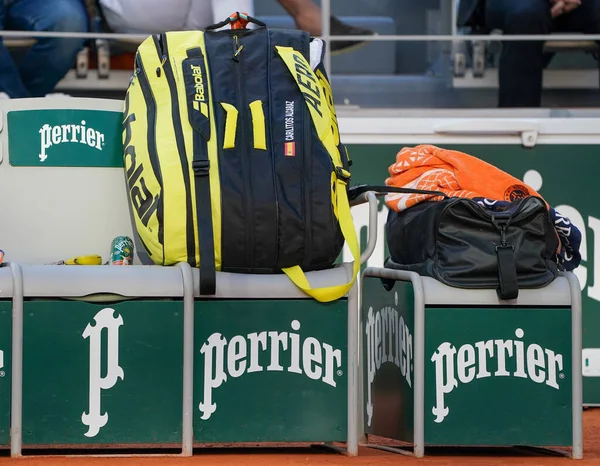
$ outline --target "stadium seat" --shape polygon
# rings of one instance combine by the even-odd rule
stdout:
[[[593,41],[557,41],[547,40],[544,46],[544,53],[555,55],[544,72],[544,88],[563,89],[597,89],[599,84],[598,75],[598,63],[594,56],[598,49],[598,45]],[[501,45],[499,41],[494,42],[492,34],[489,42],[474,42],[471,47],[466,41],[454,43],[452,55],[453,71],[453,86],[463,88],[483,88],[497,87],[497,64],[498,55]]]
[[[391,16],[396,9],[397,0],[331,0],[331,14],[339,16]],[[260,0],[255,2],[255,16],[287,16],[285,9],[279,4],[277,0]],[[320,6],[322,0],[315,0],[315,3]]]
[[[9,369],[13,384],[11,412],[24,412],[23,419],[0,415],[0,445],[3,432],[10,431],[11,455],[20,457],[22,445],[87,447],[86,452],[108,443],[105,431],[122,440],[118,448],[171,448],[179,442],[184,456],[192,455],[194,443],[283,442],[317,441],[334,449],[333,442],[346,442],[349,455],[358,454],[360,388],[356,353],[358,346],[358,283],[346,297],[331,303],[319,303],[299,290],[284,274],[254,275],[217,272],[217,293],[209,298],[198,294],[199,272],[182,263],[179,268],[154,266],[134,233],[124,174],[121,136],[122,102],[113,99],[12,99],[0,110],[0,171],[4,181],[0,186],[0,203],[6,218],[24,220],[8,222],[1,239],[6,262],[15,267],[14,309],[7,302],[6,288],[12,287],[0,272],[0,301],[1,343],[22,338],[24,354],[46,357],[51,351],[30,349],[30,344],[52,346],[51,358],[62,361],[63,351],[82,360],[77,368],[66,361],[60,374],[53,372],[53,380],[62,386],[57,390],[48,383],[42,391],[28,376],[44,377],[37,369],[48,364],[16,354],[6,358],[19,363],[24,370]],[[220,391],[219,411],[200,383],[203,374],[212,373],[220,359],[205,349],[219,334],[231,339],[265,328],[264,335],[273,328],[303,332],[304,370],[279,371],[277,358],[260,378],[248,377],[243,390],[231,382],[233,396]],[[113,361],[107,372],[120,372],[129,385],[119,384],[123,421],[118,421],[119,406],[110,407],[111,424],[99,423],[94,415],[95,394],[84,401],[68,392],[82,380],[82,394],[88,394],[86,383],[100,371],[100,333],[109,330],[105,342],[124,348]],[[112,238],[125,235],[135,239],[134,265],[77,267],[50,263],[78,255],[99,254],[106,260],[113,249]],[[315,287],[333,286],[348,282],[352,272],[348,263],[307,273],[307,280]],[[312,372],[308,346],[313,339],[330,363],[332,374]],[[97,144],[64,138],[70,125],[96,135]],[[135,374],[150,374],[168,382],[168,395],[155,384]],[[90,348],[90,358],[65,346],[65,326],[71,344]],[[42,129],[62,129],[63,139],[47,142]],[[60,405],[62,425],[49,430],[46,425]],[[371,211],[377,211],[377,199],[372,194],[356,200],[356,204],[367,201]],[[372,235],[363,262],[371,255],[377,235]],[[377,215],[369,215],[369,230],[375,232]],[[116,385],[117,379],[110,386],[92,385],[100,393]],[[42,316],[49,316],[56,328],[48,329]],[[226,408],[236,403],[241,407],[234,415]],[[290,352],[294,351],[295,333],[290,333]],[[7,316],[25,324],[13,326]],[[87,405],[91,414],[80,414]],[[126,432],[137,432],[134,441]],[[252,402],[240,398],[241,391]]]

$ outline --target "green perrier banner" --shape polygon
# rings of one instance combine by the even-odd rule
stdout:
[[[66,167],[123,167],[123,161],[121,137],[122,112],[69,109],[49,109],[47,110],[30,110],[10,111],[7,116],[9,147],[9,161],[11,166],[39,167],[43,166]]]

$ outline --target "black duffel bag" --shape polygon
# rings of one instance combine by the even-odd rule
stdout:
[[[390,255],[384,267],[418,272],[421,276],[429,276],[449,286],[472,289],[492,288],[497,290],[499,298],[504,300],[517,298],[519,288],[539,288],[547,285],[556,278],[560,269],[557,254],[559,239],[545,201],[537,197],[527,197],[511,203],[505,210],[497,211],[484,207],[474,200],[462,198],[448,198],[444,193],[437,193],[445,198],[440,201],[424,201],[401,212],[390,210],[386,225],[387,241]],[[406,192],[422,192],[397,187],[387,191]]]

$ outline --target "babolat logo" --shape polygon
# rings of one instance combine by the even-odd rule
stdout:
[[[516,377],[530,380],[539,384],[544,384],[559,391],[558,379],[564,379],[563,368],[563,356],[551,350],[534,343],[526,346],[522,340],[524,336],[524,331],[518,327],[515,332],[516,339],[478,341],[474,345],[466,344],[461,346],[458,350],[449,342],[445,342],[439,345],[431,360],[435,365],[436,395],[436,403],[431,412],[436,416],[433,422],[440,423],[448,416],[450,411],[445,399],[460,383],[465,384],[471,383],[475,379],[479,379],[491,377]],[[492,366],[497,368],[493,373],[489,370]]]
[[[200,111],[200,105],[205,102],[205,91],[204,78],[203,78],[201,66],[190,64],[190,68],[191,68],[194,79],[194,88],[195,92],[194,97],[193,107],[196,111]]]
[[[124,153],[126,172],[126,178],[132,205],[142,223],[147,227],[152,214],[157,210],[159,199],[158,195],[153,197],[147,186],[146,182],[143,175],[144,171],[144,167],[141,161],[138,161],[135,147],[132,143],[132,130],[131,125],[136,121],[136,117],[135,113],[129,113],[129,94],[127,94],[125,100],[125,109],[124,113],[125,117],[123,124],[125,134],[124,143],[125,148]]]
[[[394,307],[385,307],[375,313],[371,306],[367,315],[365,331],[366,337],[368,385],[367,394],[367,426],[371,425],[373,413],[372,388],[376,375],[383,364],[388,363],[394,364],[400,371],[408,387],[412,388],[412,380],[411,375],[414,371],[413,362],[413,337],[403,318]],[[396,307],[398,304],[398,293],[395,293],[394,302]]]
[[[86,123],[83,119],[80,125],[76,124],[66,124],[51,126],[48,124],[43,125],[39,130],[40,138],[40,151],[39,158],[42,163],[48,158],[47,150],[54,146],[58,146],[65,143],[75,143],[84,144],[91,148],[102,151],[105,144],[105,135],[95,129],[86,127]]]
[[[265,371],[270,372],[287,372],[305,376],[313,380],[318,380],[334,388],[338,385],[335,376],[342,376],[342,351],[313,337],[302,337],[298,332],[302,326],[299,320],[292,320],[291,325],[292,332],[265,331],[233,336],[228,340],[220,333],[212,333],[199,351],[204,357],[204,388],[203,399],[199,404],[202,420],[208,420],[217,409],[217,405],[213,400],[213,390],[218,388],[230,378],[238,378],[246,374]],[[269,364],[265,367],[260,364],[261,355],[267,353]]]

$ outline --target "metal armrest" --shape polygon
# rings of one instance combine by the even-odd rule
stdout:
[[[376,193],[372,191],[368,191],[359,195],[350,202],[350,206],[357,206],[368,202],[369,204],[368,242],[366,248],[362,253],[360,259],[361,265],[366,263],[371,256],[376,246],[377,241],[378,221],[378,201]]]

